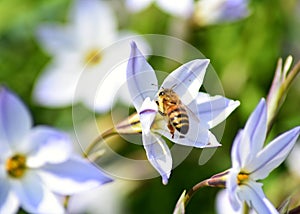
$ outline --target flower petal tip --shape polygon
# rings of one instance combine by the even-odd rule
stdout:
[[[162,181],[163,185],[167,185],[168,183],[168,177],[167,176],[163,176],[162,179]]]
[[[135,41],[131,41],[131,43],[130,44],[132,49],[137,49],[137,46]]]

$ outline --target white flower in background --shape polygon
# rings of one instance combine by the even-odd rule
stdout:
[[[194,18],[194,22],[200,26],[204,26],[208,25],[235,21],[244,18],[249,15],[248,2],[248,0],[200,0],[195,3],[194,15],[193,20]]]
[[[244,201],[245,202],[258,213],[278,213],[278,212],[266,197],[262,189],[262,184],[255,181],[266,178],[272,170],[279,166],[286,158],[289,153],[292,149],[300,133],[300,127],[295,128],[282,134],[263,148],[263,145],[265,141],[267,129],[267,107],[264,99],[262,99],[254,111],[250,116],[246,124],[244,129],[239,132],[234,141],[231,152],[232,166],[229,172],[226,184],[227,192],[229,196],[230,203],[234,210],[240,210]]]
[[[172,167],[172,159],[170,151],[167,145],[159,135],[162,135],[174,142],[182,145],[200,148],[221,146],[215,137],[209,130],[225,120],[230,113],[239,106],[239,102],[228,99],[221,96],[210,97],[207,93],[199,93],[209,61],[208,59],[200,59],[191,61],[178,68],[170,74],[164,81],[158,90],[158,83],[155,72],[146,60],[142,53],[141,53],[134,42],[132,45],[131,56],[128,63],[127,72],[127,82],[133,103],[138,113],[142,128],[143,144],[150,162],[162,177],[164,185],[167,183]],[[159,114],[157,102],[158,94],[165,89],[172,89],[177,95],[187,110],[187,114],[189,118],[189,127],[187,131],[184,135],[177,130],[171,135],[168,125],[167,117]],[[175,118],[180,117],[178,114]]]
[[[72,155],[72,144],[67,135],[52,128],[44,126],[39,126],[32,128],[32,120],[27,109],[19,99],[5,88],[0,88],[0,145],[0,187],[1,191],[0,198],[0,213],[15,213],[20,206],[29,213],[46,213],[50,211],[53,213],[63,213],[64,209],[57,199],[54,193],[62,195],[70,195],[81,191],[90,189],[111,181],[111,179],[85,159]]]
[[[126,213],[126,198],[131,196],[136,189],[140,183],[135,181],[117,180],[113,182],[102,186],[100,188],[94,189],[77,194],[73,195],[69,200],[68,213],[82,213],[97,214],[101,213],[114,214],[119,214]]]
[[[90,109],[100,112],[108,111],[114,102],[116,94],[122,84],[124,85],[126,81],[125,71],[126,69],[126,63],[124,63],[128,57],[129,48],[128,43],[131,34],[127,32],[121,33],[118,32],[116,20],[112,10],[109,6],[108,2],[95,0],[75,0],[70,14],[69,21],[67,25],[46,24],[40,27],[38,33],[38,38],[42,46],[53,58],[51,62],[37,80],[34,90],[34,98],[39,104],[51,107],[64,107],[81,101]],[[129,93],[120,89],[119,98],[129,104]],[[138,38],[140,44],[147,49],[148,47],[144,40]]]
[[[136,12],[144,9],[150,5],[151,3],[155,3],[158,7],[170,14],[177,16],[186,17],[186,18],[192,15],[194,2],[192,1],[194,0],[171,0],[173,1],[167,0],[126,0],[126,4],[129,9]]]

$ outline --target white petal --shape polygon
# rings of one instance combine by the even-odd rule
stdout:
[[[232,145],[231,153],[232,167],[235,168],[242,168],[242,154],[240,152],[241,149],[239,148],[243,146],[243,141],[242,143],[241,139],[244,133],[244,130],[239,130],[238,134],[236,136]]]
[[[159,173],[162,177],[162,181],[165,186],[168,182],[172,168],[172,159],[170,151],[167,145],[162,138],[160,138],[156,135],[150,133],[149,135],[142,134],[144,147],[145,148],[148,159],[152,165]]]
[[[135,107],[138,112],[144,100],[148,97],[153,98],[155,93],[157,92],[158,84],[156,76],[154,71],[152,67],[148,63],[143,55],[139,50],[134,42],[131,45],[131,53],[127,68],[127,84]]]
[[[152,1],[153,3],[153,0],[126,0],[126,5],[128,9],[134,12],[135,12],[145,9]]]
[[[189,105],[197,96],[200,88],[203,82],[204,76],[206,72],[206,69],[209,64],[209,60],[207,59],[198,59],[189,62],[181,66],[174,71],[169,75],[167,77],[164,81],[161,86],[161,88],[168,89],[173,89],[177,94],[185,105]]]
[[[214,127],[225,120],[240,104],[240,102],[238,101],[234,101],[218,95],[213,97],[207,96],[203,96],[203,94],[208,95],[204,93],[199,93],[197,97],[197,101],[198,115],[201,121],[202,120],[203,120],[207,122],[209,126],[209,128],[213,128]]]
[[[251,114],[248,119],[244,129],[243,134],[240,141],[243,142],[239,144],[238,150],[237,152],[241,158],[241,163],[242,167],[244,167],[255,158],[257,154],[261,149],[264,143],[266,137],[267,125],[266,126],[267,120],[267,109],[266,104],[264,99],[261,99],[261,100],[255,109]]]
[[[133,33],[128,32],[127,33],[123,33],[115,43],[104,49],[101,52],[103,58],[99,65],[94,71],[90,81],[85,81],[86,86],[85,87],[86,89],[91,88],[91,82],[95,82],[95,86],[97,86],[96,95],[92,92],[87,93],[83,94],[82,100],[86,101],[85,97],[93,100],[89,103],[92,104],[91,109],[94,109],[98,112],[105,112],[111,109],[112,105],[117,101],[122,100],[126,105],[132,104],[132,100],[127,86],[126,70],[129,57],[130,47],[129,45],[133,38],[134,38],[137,43],[142,50],[147,53],[150,53],[150,48],[148,44],[141,38],[132,34]],[[97,82],[93,81],[97,79]],[[88,102],[84,102],[87,104]]]
[[[40,75],[36,82],[33,95],[36,102],[40,104],[45,106],[56,107],[64,107],[72,104],[73,98],[75,99],[74,95],[76,90],[77,82],[80,72],[80,65],[76,63],[79,60],[75,58],[76,61],[72,61],[72,63],[62,63],[57,61],[49,64],[45,71]]]
[[[240,214],[241,212],[240,208],[238,211],[236,211],[234,210],[231,205],[229,199],[228,191],[226,190],[222,190],[218,192],[216,199],[216,209],[218,214],[229,214],[227,213],[234,214]]]
[[[210,132],[209,132],[207,124],[203,123],[202,122],[193,112],[195,112],[196,107],[195,102],[192,102],[189,106],[185,106],[186,112],[187,110],[188,120],[188,130],[186,134],[183,134],[178,131],[172,124],[172,126],[175,132],[173,137],[171,133],[168,126],[169,118],[165,115],[164,120],[160,121],[160,124],[155,126],[153,125],[152,129],[157,132],[166,137],[170,140],[178,144],[189,146],[198,147],[196,148],[213,147],[221,145],[217,142],[217,141],[213,135],[212,137]],[[157,122],[156,120],[155,123]]]
[[[139,115],[140,120],[142,127],[142,132],[147,135],[150,133],[150,129],[157,113],[158,112],[158,108],[155,102],[150,100],[150,99],[148,96],[143,103],[140,110]]]
[[[72,150],[72,144],[70,138],[64,133],[58,131],[52,128],[43,126],[36,126],[31,132],[27,140],[27,144],[31,144],[31,151],[29,151],[27,162],[28,166],[33,167],[38,167],[46,163],[60,163],[68,159]]]
[[[1,152],[8,151],[8,146],[15,148],[20,144],[20,142],[29,131],[32,125],[32,120],[29,111],[19,98],[14,94],[5,88],[1,87],[0,90],[0,140],[2,144],[0,150]]]
[[[233,169],[230,169],[226,183],[226,187],[227,193],[228,194],[230,203],[233,209],[236,211],[240,209],[241,209],[241,202],[239,198],[238,197],[238,193],[240,188],[237,183],[237,177],[239,173],[239,169],[231,168]]]
[[[270,172],[281,164],[286,158],[292,149],[300,133],[300,127],[297,127],[281,135],[267,145],[262,151],[258,153],[257,157],[251,164],[250,162],[248,167],[247,168],[251,174],[251,177],[256,180],[266,178]]]
[[[114,15],[111,9],[108,4],[104,1],[92,0],[76,0],[71,11],[71,15],[70,20],[74,22],[75,30],[75,35],[73,36],[78,36],[77,41],[80,42],[83,47],[88,47],[93,44],[98,43],[99,45],[104,46],[112,42],[115,38],[117,26],[116,25],[116,20]]]
[[[43,180],[49,189],[53,191],[64,195],[68,195],[91,189],[97,187],[102,184],[113,181],[98,168],[91,163],[86,160],[82,158],[77,157],[73,157],[68,160],[62,163],[58,164],[48,164],[43,166],[39,172]]]
[[[169,140],[181,145],[190,146],[198,148],[203,148],[207,147],[208,144],[210,139],[215,140],[212,138],[210,138],[210,133],[207,128],[202,126],[198,123],[193,126],[192,126],[190,122],[190,127],[195,127],[190,129],[186,135],[181,134],[176,130],[173,137],[170,132],[169,128],[167,127],[167,123],[164,123],[164,127],[160,126],[159,129],[152,129],[156,132],[168,138]],[[216,145],[214,141],[214,145],[218,146],[220,144]]]
[[[5,179],[1,178],[0,181],[0,190],[1,188],[0,195],[0,214],[5,214],[9,212],[10,213],[16,213],[19,207],[19,203],[18,199],[14,193],[10,190],[10,185]]]
[[[50,209],[52,213],[63,213],[64,211],[62,205],[58,201],[54,195],[54,194],[49,191],[42,183],[40,179],[34,172],[30,171],[21,179],[11,180],[13,190],[19,198],[21,206],[28,212],[33,213],[48,213]]]
[[[186,17],[186,18],[192,15],[193,9],[193,4],[194,4],[193,0],[171,0],[173,1],[167,0],[157,0],[157,4],[164,10],[171,14],[179,16]]]
[[[73,33],[70,27],[66,26],[62,26],[50,24],[45,24],[38,28],[37,35],[39,41],[43,47],[47,52],[56,55],[54,54],[59,54],[65,52],[63,51],[69,50],[69,51],[77,47],[76,41],[74,38]]]
[[[257,183],[252,181],[247,183],[247,185],[242,185],[239,192],[239,196],[242,201],[246,201],[249,206],[254,209],[257,213],[272,214],[277,214],[278,212],[275,208],[269,201],[264,194],[260,183]]]

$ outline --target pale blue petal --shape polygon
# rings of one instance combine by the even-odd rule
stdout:
[[[191,119],[189,121],[190,123],[188,133],[184,135],[180,133],[176,130],[173,137],[170,132],[169,128],[167,126],[167,122],[161,122],[161,124],[159,128],[155,127],[153,127],[153,131],[154,131],[166,137],[171,141],[181,145],[190,146],[198,148],[203,148],[207,146],[210,147],[215,147],[213,146],[209,146],[209,145],[213,145],[218,146],[220,145],[215,143],[214,138],[211,138],[209,130],[204,126],[198,122]],[[214,140],[210,143],[210,139]]]
[[[27,162],[28,166],[33,168],[38,167],[46,163],[60,163],[68,159],[72,151],[72,143],[70,139],[67,134],[61,132],[49,127],[43,126],[38,126],[33,128],[28,137],[26,141],[28,145],[31,149],[28,153],[28,157]]]
[[[66,26],[62,26],[51,24],[43,24],[42,26],[38,28],[37,34],[38,40],[47,52],[55,55],[56,54],[60,54],[67,50],[70,51],[76,47],[76,41],[73,36],[73,32],[72,32],[70,27]]]
[[[268,144],[262,151],[258,153],[257,158],[247,166],[247,168],[251,174],[251,178],[256,180],[261,179],[265,179],[263,178],[267,177],[270,172],[281,164],[286,158],[292,149],[299,135],[300,131],[300,127],[296,127],[296,128],[284,133]]]
[[[172,136],[168,127],[168,122],[167,117],[160,121],[160,124],[152,127],[153,131],[157,132],[166,137],[170,140],[178,144],[200,148],[211,147],[216,147],[220,145],[212,134],[209,132],[207,123],[198,118],[196,114],[197,110],[196,102],[192,101],[189,105],[185,107],[188,117],[188,128],[187,133],[183,134],[179,131],[174,128],[174,136]]]
[[[52,213],[63,213],[64,211],[62,205],[59,203],[54,194],[49,191],[42,183],[39,177],[35,173],[31,171],[27,171],[27,174],[21,179],[17,179],[11,180],[12,187],[15,193],[18,197],[21,205],[23,209],[30,213],[47,213],[51,210]]]
[[[155,93],[157,92],[158,86],[158,82],[155,73],[153,69],[148,63],[143,55],[137,47],[135,42],[131,42],[131,51],[130,58],[128,62],[127,71],[127,83],[130,94],[135,108],[139,111],[142,104],[147,97],[153,98]]]
[[[243,146],[243,141],[242,143],[241,139],[244,133],[244,130],[239,130],[239,131],[235,138],[232,146],[231,153],[232,167],[235,168],[241,168],[242,166],[242,157],[240,153],[240,147]]]
[[[162,84],[161,87],[166,89],[170,88],[174,90],[180,98],[182,102],[186,105],[189,105],[197,96],[200,88],[203,82],[204,76],[206,72],[206,68],[207,68],[209,64],[209,60],[207,59],[197,59],[184,64],[175,70],[169,75],[166,78]]]
[[[261,99],[261,100],[255,109],[251,114],[249,117],[244,129],[243,135],[241,139],[241,143],[238,150],[239,150],[240,155],[242,158],[242,166],[246,166],[245,165],[253,160],[257,154],[262,148],[266,137],[267,125],[267,109],[266,104],[264,99]]]
[[[216,213],[221,214],[239,214],[243,213],[241,211],[243,210],[239,210],[235,211],[231,205],[229,198],[228,191],[225,189],[219,191],[216,197],[215,208],[216,206]]]
[[[49,64],[41,75],[38,77],[34,87],[33,93],[33,97],[36,102],[41,105],[51,107],[63,107],[71,105],[73,100],[76,101],[77,97],[75,97],[75,93],[80,72],[81,67],[78,63],[78,58],[70,55],[65,57],[68,58],[68,63],[62,63],[59,59]],[[70,60],[74,63],[69,63]]]
[[[162,138],[161,138],[156,135],[150,133],[149,135],[142,134],[144,147],[146,151],[147,157],[150,162],[152,165],[159,173],[162,177],[162,181],[165,186],[168,182],[172,168],[172,160],[171,153],[167,145]]]
[[[142,132],[147,135],[148,135],[153,122],[158,111],[158,108],[155,102],[150,100],[150,99],[148,96],[143,103],[140,110],[139,114],[139,118],[142,126]]]
[[[237,183],[237,177],[239,173],[239,170],[237,169],[232,168],[229,172],[226,183],[226,187],[227,193],[228,194],[230,203],[232,207],[235,211],[239,210],[241,207],[241,202],[238,196],[239,187]]]
[[[14,94],[5,88],[0,86],[0,141],[2,145],[0,149],[2,155],[2,152],[7,151],[8,147],[9,146],[14,148],[19,146],[20,142],[29,131],[32,125],[32,120],[29,111],[19,98]]]
[[[248,4],[248,0],[226,0],[224,4],[219,7],[220,9],[220,15],[218,19],[219,22],[230,21],[232,21],[246,17],[249,13]]]
[[[42,167],[39,172],[41,176],[43,181],[47,186],[50,189],[54,192],[66,195],[74,194],[82,191],[91,189],[97,187],[102,184],[113,181],[113,180],[101,171],[101,170],[85,159],[78,157],[73,157],[68,160],[62,163],[58,164],[47,164]]]
[[[205,93],[199,93],[196,102],[197,102],[198,116],[199,117],[201,121],[205,121],[209,125],[209,129],[214,127],[225,120],[240,104],[240,102],[239,101],[235,101],[228,99],[228,98],[217,95],[218,96],[212,96],[212,97]]]
[[[0,181],[0,214],[3,214],[8,212],[8,209],[10,213],[16,213],[19,207],[19,203],[18,199],[14,193],[10,190],[10,185],[5,179],[1,178]]]
[[[264,194],[263,190],[262,189],[262,184],[251,181],[249,181],[246,185],[242,185],[239,192],[239,196],[242,201],[246,201],[249,206],[250,207],[254,209],[257,213],[272,214],[277,214],[278,212],[275,208],[269,201]]]

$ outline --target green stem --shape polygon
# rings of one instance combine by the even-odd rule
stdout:
[[[243,214],[249,214],[249,210],[250,212],[249,207],[247,204],[247,203],[244,202],[243,205],[243,212],[242,210]]]
[[[226,171],[219,173],[215,175],[210,178],[205,180],[198,183],[189,190],[185,197],[185,205],[186,207],[188,203],[192,197],[197,191],[203,187],[207,186],[212,187],[216,187],[223,188],[225,187],[226,179],[227,176],[229,171],[227,169]]]
[[[85,151],[83,155],[85,157],[87,157],[97,144],[104,140],[105,139],[111,136],[118,134],[118,133],[115,128],[110,128],[112,129],[109,129],[104,132],[92,141],[91,145],[90,143],[89,145]]]
[[[208,180],[210,179],[205,179],[207,180],[202,181],[199,183],[198,183],[189,190],[185,197],[185,207],[186,207],[188,203],[194,194],[200,189],[204,187],[209,186],[208,184]]]

